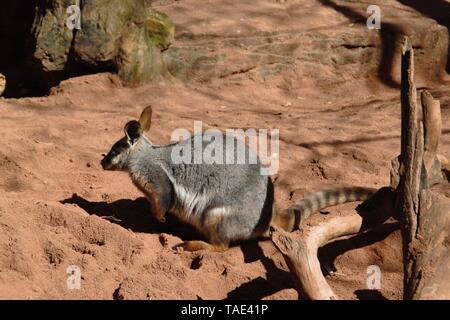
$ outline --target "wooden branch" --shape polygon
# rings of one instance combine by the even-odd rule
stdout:
[[[392,205],[393,195],[390,188],[383,188],[379,190],[365,206],[360,206],[360,213],[342,217],[335,217],[327,221],[320,225],[303,230],[302,237],[298,238],[287,232],[277,229],[272,235],[272,240],[277,248],[281,251],[286,261],[293,276],[299,292],[299,296],[314,300],[336,300],[338,297],[328,284],[322,273],[319,261],[317,255],[318,249],[328,243],[343,236],[353,235],[370,229],[381,224],[393,214]]]
[[[399,188],[404,191],[404,198],[401,204],[404,215],[404,226],[403,230],[404,248],[411,242],[416,230],[417,222],[417,218],[414,212],[418,205],[419,186],[417,173],[419,172],[418,167],[422,162],[422,158],[423,150],[419,147],[424,144],[421,140],[417,146],[417,138],[422,136],[418,134],[418,128],[417,117],[418,113],[417,108],[417,97],[416,88],[414,82],[414,51],[411,43],[406,36],[402,49],[401,94],[401,118],[402,122],[401,129],[401,154]]]
[[[441,132],[441,125],[440,104],[426,91],[421,93],[422,111],[422,121],[419,121],[419,109],[417,105],[417,95],[414,80],[414,53],[410,41],[406,37],[402,50],[402,77],[401,92],[402,124],[401,153],[399,157],[392,162],[391,175],[391,186],[396,188],[396,207],[399,211],[402,228],[404,263],[404,299],[419,299],[429,297],[449,299],[448,293],[450,289],[450,275],[437,269],[442,267],[442,257],[446,257],[449,249],[442,241],[448,237],[450,221],[449,215],[450,203],[449,199],[438,195],[431,188],[434,184],[443,182],[443,176],[441,168],[441,158],[437,154]],[[436,274],[440,274],[437,281]],[[438,283],[440,289],[436,290]]]
[[[437,153],[442,129],[442,125],[440,103],[438,100],[433,99],[432,95],[427,91],[423,91],[421,94],[421,98],[423,114],[424,132],[424,161],[427,187],[431,187],[435,184],[443,181],[442,165]]]
[[[435,100],[429,92],[425,90],[421,94],[421,100],[423,108],[423,119],[425,131],[424,130],[425,142],[425,150],[431,154],[431,155],[435,155],[437,152],[442,129],[441,113],[439,100]]]
[[[272,236],[272,240],[277,247],[283,254],[296,281],[300,294],[305,296],[305,298],[315,300],[338,300],[337,296],[328,284],[322,273],[319,261],[317,255],[318,248],[326,244],[330,241],[345,235],[351,235],[359,232],[362,224],[362,218],[358,215],[354,215],[343,217],[337,217],[323,224],[309,230],[308,234],[299,239],[295,239],[292,235],[284,231],[277,230]]]

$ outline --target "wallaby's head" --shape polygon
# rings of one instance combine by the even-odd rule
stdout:
[[[101,161],[101,164],[104,170],[126,170],[130,153],[133,152],[134,147],[142,137],[144,133],[150,129],[151,123],[152,110],[150,106],[147,106],[143,111],[140,117],[139,121],[133,120],[127,123],[124,128],[125,136],[119,140],[114,144],[109,152]]]

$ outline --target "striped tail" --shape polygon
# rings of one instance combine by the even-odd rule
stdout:
[[[292,231],[300,226],[301,223],[314,213],[328,207],[353,201],[363,201],[367,199],[377,191],[378,189],[362,187],[341,187],[332,189],[323,190],[307,196],[298,202],[286,209],[278,213],[272,222],[277,226],[287,231]]]

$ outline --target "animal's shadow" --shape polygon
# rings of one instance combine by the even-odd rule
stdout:
[[[125,228],[135,232],[152,233],[168,233],[186,240],[203,239],[194,228],[180,221],[171,214],[166,215],[166,223],[160,223],[151,216],[149,202],[144,196],[134,200],[128,199],[122,199],[109,203],[105,201],[96,202],[87,200],[74,193],[72,197],[59,201],[64,204],[75,204],[90,214],[102,217]],[[243,252],[245,263],[249,263],[260,260],[266,272],[266,279],[258,277],[243,284],[229,292],[226,299],[238,300],[245,299],[261,299],[286,288],[294,288],[294,283],[290,273],[279,268],[270,257],[265,255],[257,239],[238,244]],[[380,241],[398,227],[393,224],[380,229],[356,236],[351,239],[341,240],[328,244],[319,250],[319,258],[322,264],[332,267],[337,256],[349,250]],[[357,299],[386,299],[380,293],[372,290],[356,290]]]
[[[197,240],[203,238],[192,227],[180,221],[170,213],[166,215],[166,220],[163,224],[152,217],[150,205],[148,201],[145,197],[140,197],[134,200],[130,199],[121,199],[113,202],[101,201],[97,202],[87,200],[74,193],[71,197],[60,201],[63,204],[74,204],[81,208],[89,214],[101,217],[111,222],[119,225],[134,232],[147,233],[155,234],[156,233],[168,233],[172,235],[177,236],[185,240]]]
[[[128,199],[123,199],[111,202],[103,201],[96,202],[88,200],[74,193],[71,197],[60,201],[63,204],[74,204],[81,208],[89,214],[98,216],[106,219],[112,223],[116,223],[124,228],[137,232],[154,234],[165,233],[180,237],[184,240],[198,240],[203,238],[193,227],[180,221],[175,217],[169,213],[166,217],[166,222],[162,223],[152,217],[150,205],[148,201],[145,197],[140,197],[134,200]],[[244,254],[245,263],[249,263],[261,260],[266,270],[267,280],[261,277],[254,279],[249,282],[244,284],[228,293],[228,299],[260,299],[283,289],[292,287],[291,278],[290,274],[278,268],[271,259],[265,256],[256,239],[243,243],[235,243],[240,247]]]
[[[347,252],[358,248],[362,248],[381,241],[388,237],[391,233],[399,228],[398,223],[389,223],[363,233],[358,234],[346,239],[336,240],[318,249],[318,257],[322,267],[325,265],[330,268],[334,272],[336,272],[335,261],[337,257]],[[322,270],[325,274],[330,271]]]
[[[259,240],[251,240],[240,244],[240,247],[243,253],[245,263],[251,263],[256,261],[260,261],[266,272],[266,280],[262,277],[258,277],[249,281],[249,282],[244,283],[227,294],[227,300],[259,300],[284,289],[294,288],[294,284],[290,273],[279,268],[270,257],[267,257],[264,253],[258,241]]]

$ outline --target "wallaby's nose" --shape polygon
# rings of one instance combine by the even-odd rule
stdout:
[[[101,161],[101,165],[104,170],[106,170],[107,163],[106,162],[106,155],[104,154],[101,155],[104,157]]]

